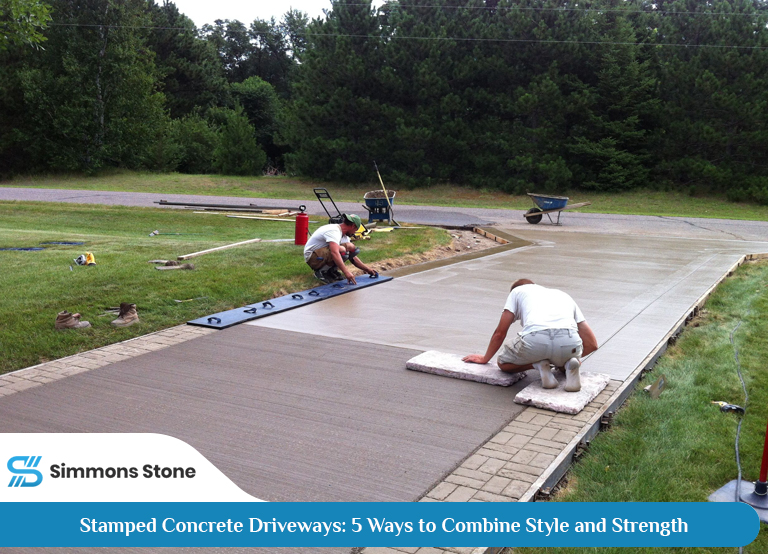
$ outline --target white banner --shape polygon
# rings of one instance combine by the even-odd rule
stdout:
[[[251,502],[260,500],[244,492],[195,449],[183,441],[166,435],[133,433],[127,434],[64,434],[31,433],[27,434],[0,434],[0,502]]]

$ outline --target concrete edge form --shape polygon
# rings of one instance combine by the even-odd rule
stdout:
[[[378,276],[367,279],[360,277],[361,281],[355,284],[350,284],[344,281],[324,284],[312,288],[257,302],[241,307],[198,318],[187,322],[188,325],[204,327],[222,330],[235,325],[294,309],[361,289],[391,281],[393,276]]]
[[[498,243],[499,246],[488,248],[484,250],[462,254],[455,256],[421,263],[398,268],[387,272],[387,275],[394,277],[400,277],[433,269],[447,266],[496,254],[510,250],[513,250],[534,244],[532,241],[525,240],[500,230],[494,229],[492,233],[486,229],[481,227],[473,227],[472,231]]]
[[[582,430],[568,444],[555,460],[518,500],[520,502],[536,501],[540,494],[547,496],[551,490],[563,477],[579,454],[587,448],[591,440],[595,437],[602,427],[610,425],[612,417],[634,390],[637,383],[645,373],[651,370],[670,344],[674,341],[692,318],[696,316],[714,290],[740,266],[749,261],[768,258],[768,253],[744,255],[723,274],[687,311],[633,372],[613,394],[609,400],[591,417]]]

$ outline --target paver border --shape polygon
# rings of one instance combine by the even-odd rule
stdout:
[[[70,376],[158,350],[216,332],[212,329],[183,324],[126,340],[25,368],[0,375],[0,397],[6,396]],[[63,330],[60,332],[78,332],[70,330]]]

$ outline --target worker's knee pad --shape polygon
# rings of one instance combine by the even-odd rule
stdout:
[[[348,252],[348,258],[351,260],[357,256],[359,252],[359,249],[355,247],[351,252]]]

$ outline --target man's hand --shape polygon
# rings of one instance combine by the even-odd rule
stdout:
[[[379,275],[378,272],[372,269],[371,269],[367,272],[371,278],[378,278]]]
[[[487,361],[483,355],[476,354],[472,354],[472,355],[465,356],[462,360],[462,361],[470,363],[483,364],[487,363]]]
[[[354,276],[351,272],[347,271],[345,272],[345,276],[347,279],[349,284],[353,285],[357,284]]]

